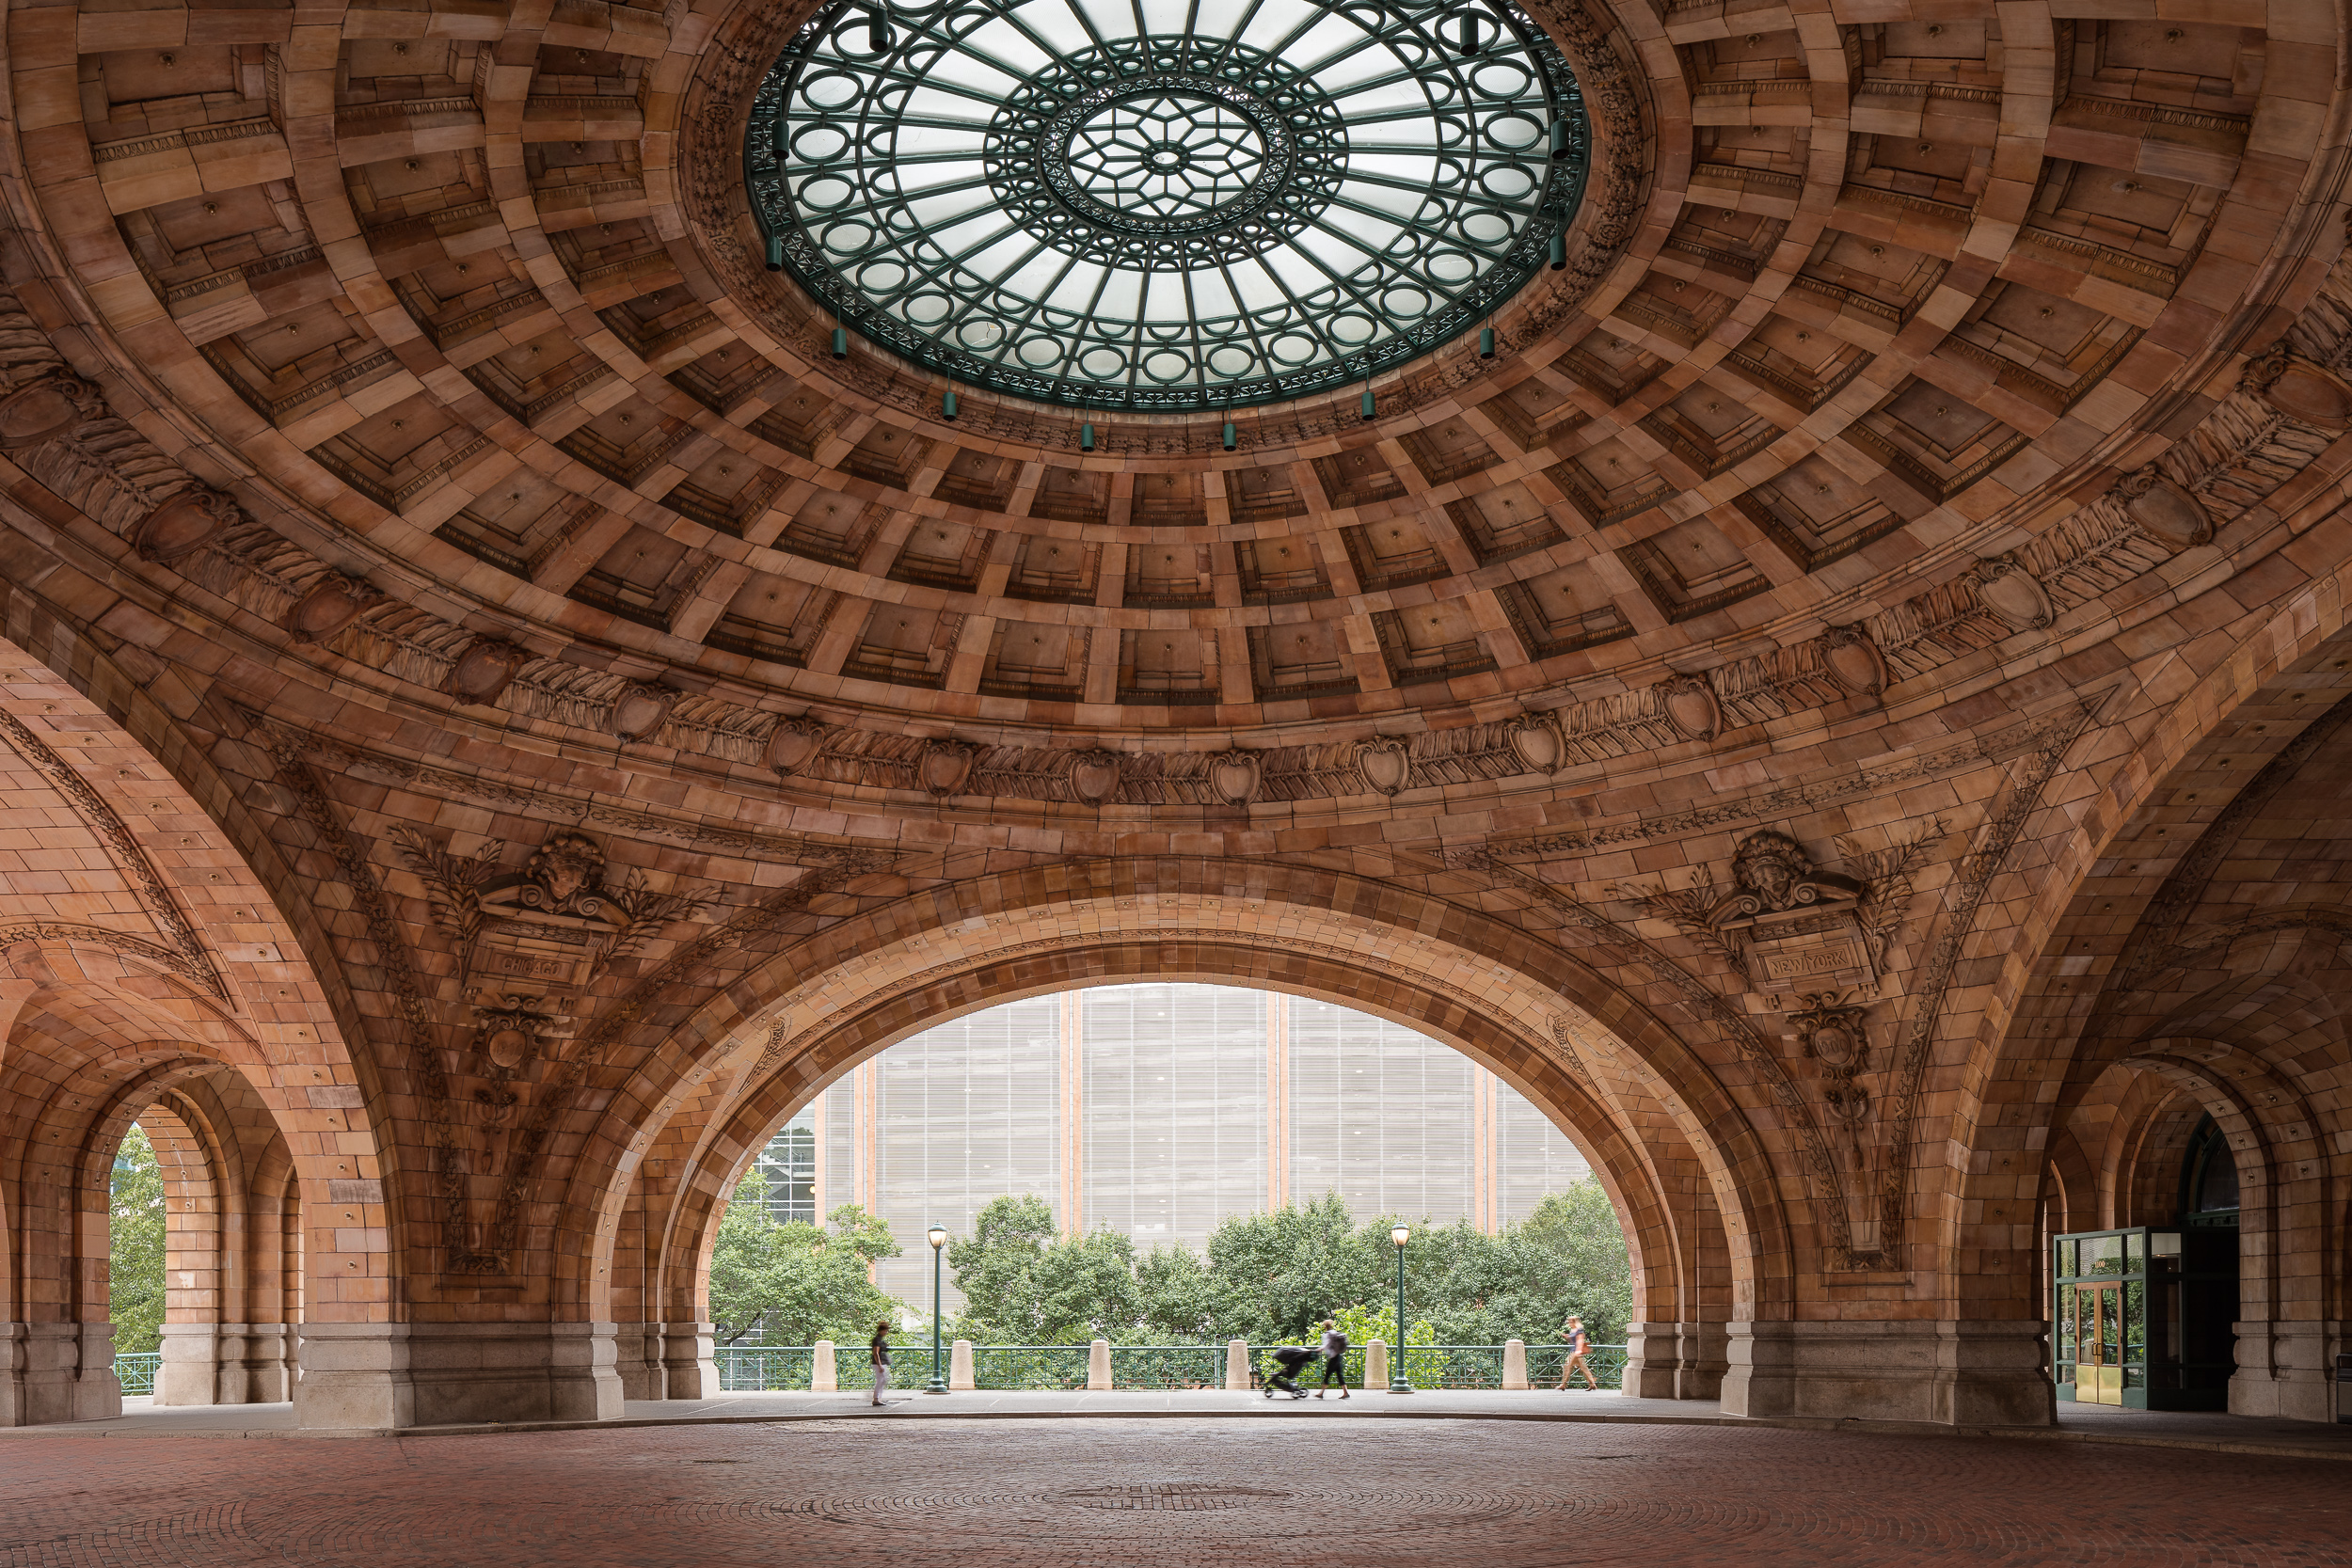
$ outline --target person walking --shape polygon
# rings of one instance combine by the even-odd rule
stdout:
[[[1315,1396],[1320,1401],[1335,1382],[1340,1388],[1342,1400],[1351,1397],[1344,1380],[1344,1358],[1350,1345],[1346,1336],[1337,1329],[1333,1319],[1325,1319],[1322,1323],[1321,1352],[1324,1367],[1323,1382]]]
[[[869,1344],[869,1355],[872,1371],[871,1404],[879,1408],[886,1403],[882,1396],[891,1383],[891,1349],[889,1338],[892,1325],[888,1320],[879,1321]]]
[[[1301,1346],[1288,1346],[1276,1349],[1271,1354],[1279,1369],[1268,1380],[1263,1397],[1272,1400],[1277,1389],[1288,1392],[1294,1399],[1300,1400],[1307,1398],[1305,1391],[1299,1388],[1294,1380],[1306,1364],[1320,1354],[1317,1349]]]
[[[1561,1338],[1568,1344],[1569,1350],[1556,1391],[1566,1391],[1571,1371],[1581,1370],[1589,1388],[1597,1392],[1597,1384],[1587,1359],[1591,1342],[1580,1316],[1572,1315],[1566,1321]]]

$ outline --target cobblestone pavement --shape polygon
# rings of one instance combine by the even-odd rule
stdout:
[[[2092,1565],[2304,1568],[2352,1563],[2352,1490],[2339,1463],[2068,1444],[1690,1427],[1079,1418],[1054,1422],[805,1422],[284,1444],[161,1437],[131,1444],[61,1434],[0,1449],[0,1564],[8,1568],[228,1568],[249,1564],[364,1568],[485,1564],[607,1568],[952,1564],[959,1568],[1171,1568],[1638,1565]]]

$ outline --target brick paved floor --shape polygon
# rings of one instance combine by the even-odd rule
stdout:
[[[1151,1420],[849,1420],[294,1443],[161,1436],[133,1443],[55,1433],[0,1448],[0,1565],[15,1568],[473,1565],[628,1568],[951,1564],[958,1568],[1364,1568],[1823,1565],[2311,1568],[2352,1562],[2352,1489],[2342,1463],[2046,1442],[1929,1438],[1737,1428],[1459,1421],[1356,1422],[1174,1418]]]

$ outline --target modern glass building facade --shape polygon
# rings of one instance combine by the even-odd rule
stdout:
[[[1013,1003],[970,1015],[907,1039],[843,1076],[775,1136],[759,1160],[776,1218],[810,1220],[844,1202],[880,1212],[908,1253],[879,1267],[876,1280],[889,1294],[927,1307],[930,1263],[920,1237],[932,1222],[966,1234],[981,1206],[1004,1193],[1044,1196],[1064,1228],[1113,1227],[1147,1247],[1179,1242],[1199,1250],[1222,1219],[1339,1193],[1359,1218],[1390,1212],[1494,1230],[1526,1216],[1545,1195],[1590,1173],[1577,1147],[1518,1092],[1450,1047],[1373,1016],[1324,1003],[1237,988],[1185,983],[1106,987]]]

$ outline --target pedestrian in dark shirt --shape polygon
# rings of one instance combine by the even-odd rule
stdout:
[[[1570,1315],[1561,1337],[1570,1349],[1555,1391],[1566,1391],[1571,1371],[1581,1370],[1589,1387],[1597,1392],[1597,1385],[1586,1357],[1591,1347],[1589,1338],[1580,1316]]]
[[[1344,1358],[1350,1345],[1344,1334],[1337,1330],[1333,1320],[1327,1319],[1322,1322],[1322,1335],[1320,1348],[1324,1370],[1322,1385],[1314,1396],[1320,1400],[1335,1383],[1340,1387],[1342,1400],[1351,1397],[1344,1381]]]
[[[886,1320],[879,1322],[869,1344],[869,1354],[872,1370],[872,1387],[871,1403],[878,1408],[886,1403],[882,1396],[890,1385],[891,1371],[890,1323]]]

